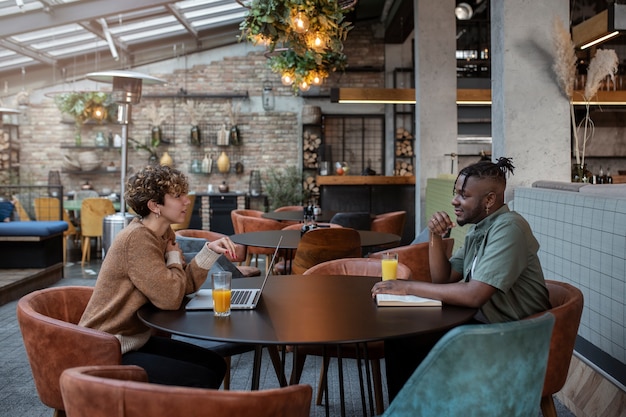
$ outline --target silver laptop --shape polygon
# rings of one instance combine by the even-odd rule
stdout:
[[[262,284],[260,288],[236,289],[231,289],[231,310],[252,309],[256,308],[260,299],[263,290],[266,284],[275,263],[282,239],[281,235],[272,257]],[[200,289],[197,293],[186,305],[186,310],[212,310],[213,306],[212,289]]]

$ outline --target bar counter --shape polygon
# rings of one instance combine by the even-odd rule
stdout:
[[[322,209],[337,212],[368,212],[375,215],[395,211],[406,211],[406,220],[401,245],[409,244],[415,238],[415,176],[370,176],[348,175],[332,175],[330,176],[317,176],[316,181],[320,189],[320,202]]]

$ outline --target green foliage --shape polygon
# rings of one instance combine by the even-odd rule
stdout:
[[[302,181],[302,175],[295,166],[284,169],[270,168],[264,181],[264,191],[268,198],[271,211],[281,206],[296,205],[301,205],[306,198],[306,194],[303,190]]]
[[[71,92],[57,95],[54,98],[55,103],[60,111],[73,117],[78,126],[84,124],[87,120],[91,119],[95,106],[102,106],[105,110],[105,117],[101,120],[115,120],[117,109],[117,105],[112,102],[109,94],[102,92]]]

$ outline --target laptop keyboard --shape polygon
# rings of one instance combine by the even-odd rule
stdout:
[[[237,291],[232,291],[231,296],[231,304],[235,305],[242,304],[247,304],[249,300],[253,293],[253,291],[251,290],[239,290]]]

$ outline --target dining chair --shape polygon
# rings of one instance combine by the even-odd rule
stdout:
[[[337,224],[343,227],[350,228],[358,230],[371,230],[372,215],[368,212],[339,212],[334,214],[332,218],[330,219],[330,223]]]
[[[37,392],[42,403],[55,410],[55,416],[62,417],[64,408],[59,383],[60,374],[66,369],[79,366],[92,365],[121,365],[121,348],[119,340],[112,334],[77,325],[93,292],[93,287],[75,286],[64,287],[53,287],[32,292],[21,298],[17,304],[16,314]]]
[[[261,276],[261,272],[257,267],[241,265],[247,258],[247,248],[245,245],[235,244],[235,258],[231,260],[234,263],[240,263],[237,267],[245,277]],[[221,233],[212,231],[193,229],[182,229],[175,232],[176,235],[181,237],[198,238],[204,239],[209,242],[220,239],[227,236]]]
[[[175,231],[186,229],[188,228],[193,214],[194,206],[196,198],[196,194],[189,194],[188,197],[191,203],[187,207],[187,209],[184,221],[181,223],[176,223],[171,225],[171,228]]]
[[[245,233],[272,230],[280,230],[285,225],[280,222],[275,220],[263,218],[259,215],[258,218],[254,212],[252,217],[246,214],[238,213],[235,215],[237,220],[239,233]],[[247,250],[247,256],[245,265],[249,266],[253,257],[255,258],[255,266],[258,267],[258,256],[265,256],[265,267],[269,266],[271,258],[274,252],[274,248],[266,248],[249,246]],[[239,212],[250,211],[252,210],[236,210]],[[232,218],[232,216],[235,211],[230,213]]]
[[[282,206],[277,208],[273,210],[274,212],[291,211],[296,211],[303,212],[303,206],[297,205],[291,205],[287,206]],[[288,225],[295,225],[303,223],[301,222],[303,221],[289,220],[282,220],[283,226]]]
[[[308,269],[320,263],[334,259],[349,258],[361,258],[361,243],[358,231],[350,228],[340,227],[331,227],[329,228],[320,228],[311,230],[305,233],[298,244],[291,267],[292,274],[302,274]]]
[[[429,242],[419,243],[391,248],[369,254],[368,257],[376,259],[382,259],[383,254],[389,252],[398,254],[398,261],[406,265],[411,269],[412,275],[411,279],[419,281],[432,282],[429,264]],[[454,243],[454,238],[443,239],[445,249],[446,257],[450,258],[452,254]]]
[[[68,224],[68,228],[64,231],[63,248],[63,263],[66,264],[67,254],[67,239],[73,237],[74,241],[77,241],[79,237],[79,233],[76,227],[70,219],[66,210],[61,207],[61,202],[59,198],[51,197],[39,197],[34,199],[34,205],[36,217],[36,220],[40,221],[63,220]]]
[[[31,221],[31,219],[28,213],[17,196],[13,196],[13,197],[12,201],[14,205],[14,209],[17,214],[17,217],[19,221]]]
[[[116,213],[112,201],[106,198],[87,198],[82,200],[81,207],[80,224],[82,243],[82,252],[81,265],[84,265],[85,259],[90,260],[91,242],[92,237],[96,239],[96,248],[100,244],[103,233],[103,219],[108,215]]]
[[[406,211],[395,211],[376,215],[375,215],[371,222],[370,230],[378,232],[389,233],[396,234],[402,238],[404,234],[404,228],[406,221]],[[399,246],[395,242],[394,244],[388,245],[386,247]]]
[[[60,381],[67,417],[142,417],[146,416],[155,417],[183,416],[188,417],[219,417],[226,416],[249,417],[309,417],[312,392],[310,385],[297,385],[280,388],[254,391],[227,391],[197,388],[168,386],[148,383],[146,373],[142,368],[133,365],[119,366],[91,366],[72,368],[63,372]]]
[[[307,345],[296,346],[297,352],[296,358],[292,364],[292,383],[298,383],[308,355],[322,356],[323,360],[320,372],[316,401],[317,405],[321,405],[331,357],[337,357],[340,352],[342,358],[358,359],[359,355],[358,347],[351,345],[342,345],[340,351],[333,346]],[[327,261],[314,266],[305,271],[303,275],[352,275],[381,277],[381,263],[379,259],[359,258],[346,258]],[[368,358],[372,369],[374,396],[377,414],[381,414],[384,410],[384,402],[380,362],[384,357],[384,343],[380,341],[367,343]],[[411,270],[399,261],[397,272],[397,278],[407,280],[411,278]]]
[[[542,383],[546,373],[551,336],[555,318],[551,313],[546,313],[532,319],[490,324],[463,325],[452,329],[441,338],[414,372],[384,413],[383,417],[433,417],[437,416],[526,417],[537,417],[542,389]]]
[[[584,304],[584,298],[582,293],[579,289],[568,283],[550,280],[546,280],[546,285],[549,291],[550,301],[552,308],[547,311],[556,317],[552,334],[546,375],[544,380],[541,401],[541,409],[544,417],[557,417],[556,409],[554,404],[553,395],[562,389],[567,378]]]

